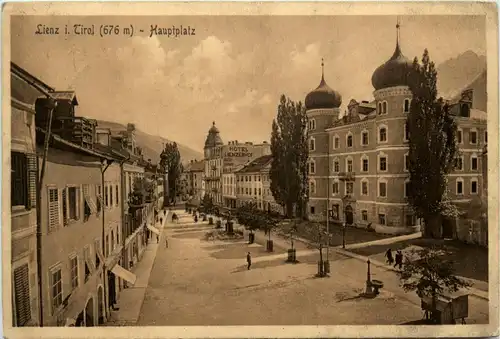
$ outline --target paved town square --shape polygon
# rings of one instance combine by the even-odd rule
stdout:
[[[366,298],[361,296],[365,289],[366,265],[364,261],[339,254],[330,249],[331,273],[329,278],[315,278],[316,266],[319,254],[318,250],[309,250],[310,254],[300,257],[298,264],[285,264],[286,255],[282,248],[276,248],[276,254],[268,254],[262,244],[249,245],[247,240],[227,241],[204,241],[204,234],[215,227],[203,222],[194,223],[192,216],[176,210],[182,216],[177,224],[167,223],[162,234],[137,324],[141,326],[153,326],[170,325],[179,326],[202,325],[280,325],[313,324],[326,325],[365,324],[381,325],[410,323],[421,319],[423,315],[418,297],[412,293],[403,292],[394,273],[381,268],[371,267],[372,278],[384,281],[384,287],[376,298]],[[472,296],[469,300],[471,317],[467,320],[469,324],[488,323],[488,301]],[[252,254],[253,261],[251,269],[247,270],[245,258],[248,251]],[[168,249],[164,244],[168,238]]]

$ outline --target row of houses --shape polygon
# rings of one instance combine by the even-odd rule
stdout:
[[[140,146],[136,144],[134,124],[129,124],[124,131],[115,131],[99,127],[96,121],[77,115],[78,100],[74,91],[58,91],[12,62],[11,67],[11,206],[12,326],[97,326],[105,323],[120,297],[120,291],[133,285],[136,278],[132,269],[141,258],[147,244],[146,229],[158,232],[152,225],[158,212],[163,206],[163,176],[156,166],[143,158]]]

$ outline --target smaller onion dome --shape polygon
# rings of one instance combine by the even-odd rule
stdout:
[[[399,43],[399,21],[396,26],[397,30],[397,41],[395,50],[392,57],[386,62],[375,70],[372,76],[372,84],[375,90],[398,86],[408,86],[408,73],[412,66],[412,62],[402,54]]]
[[[342,98],[339,92],[334,90],[329,87],[324,79],[324,72],[323,70],[324,64],[322,60],[322,77],[319,86],[314,90],[307,94],[305,101],[305,105],[307,110],[316,109],[325,109],[338,108],[342,103]]]
[[[205,148],[209,148],[218,146],[223,145],[223,142],[219,134],[220,133],[218,129],[215,125],[214,121],[212,126],[209,130],[205,143]]]

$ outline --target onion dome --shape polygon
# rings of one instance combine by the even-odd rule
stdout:
[[[318,87],[314,90],[307,94],[305,101],[305,105],[307,110],[316,109],[326,109],[337,108],[341,106],[342,100],[340,93],[330,88],[326,83],[324,79],[324,73],[323,69],[324,65],[322,60],[322,76],[321,81]]]
[[[205,148],[209,148],[218,146],[223,145],[223,142],[219,134],[219,129],[215,126],[215,122],[214,121],[212,126],[209,130],[205,143]]]
[[[412,62],[402,54],[399,43],[399,29],[400,27],[399,22],[396,26],[397,30],[397,38],[396,47],[393,56],[386,62],[375,70],[372,76],[372,84],[375,90],[398,86],[408,86],[408,73],[412,66]]]

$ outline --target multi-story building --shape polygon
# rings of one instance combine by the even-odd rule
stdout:
[[[38,97],[49,97],[53,89],[12,62],[11,67],[11,170],[9,178],[4,178],[4,183],[10,183],[11,187],[10,207],[11,213],[11,232],[12,296],[12,326],[35,326],[40,324],[39,313],[40,307],[37,260],[37,203],[38,165],[35,142],[35,103]],[[8,199],[4,199],[4,210],[7,210],[5,203]]]
[[[223,190],[222,177],[223,173],[231,173],[237,168],[257,158],[271,153],[270,146],[266,141],[261,144],[254,144],[250,142],[240,143],[237,141],[231,141],[225,146],[220,136],[220,132],[213,121],[213,125],[210,129],[205,142],[204,152],[205,158],[205,191],[212,196],[215,204],[221,206],[230,207],[234,205],[234,199],[229,199],[223,200]]]
[[[245,165],[241,165],[235,168],[227,169],[222,175],[222,191],[224,206],[231,208],[237,208],[237,172],[245,167]]]
[[[397,234],[410,232],[420,229],[419,223],[406,198],[407,185],[409,178],[407,166],[408,144],[409,135],[406,126],[412,95],[407,84],[407,72],[412,62],[402,55],[398,39],[394,54],[389,60],[375,70],[372,78],[374,101],[350,102],[346,114],[340,118],[339,111],[342,101],[341,94],[327,86],[323,74],[319,86],[305,97],[305,102],[309,123],[308,127],[310,156],[309,161],[310,193],[308,212],[311,219],[324,220],[328,214],[332,219],[360,226],[371,225],[378,232]],[[449,196],[455,200],[467,201],[472,196],[480,194],[481,170],[480,150],[486,139],[486,126],[485,113],[474,109],[470,91],[465,91],[459,100],[451,109],[457,110],[456,119],[459,127],[457,136],[461,154],[456,169],[449,177]]]
[[[187,192],[190,197],[192,201],[199,202],[201,201],[203,197],[202,192],[203,180],[205,169],[205,161],[203,160],[199,161],[195,160],[191,160],[187,166],[185,170],[187,174]]]
[[[264,190],[264,180],[268,181],[269,175],[269,171],[272,160],[272,155],[265,155],[254,160],[235,173],[236,179],[236,194],[238,205],[247,202],[252,201],[256,203],[258,208],[263,210],[267,210],[269,201],[263,198],[270,198]]]

